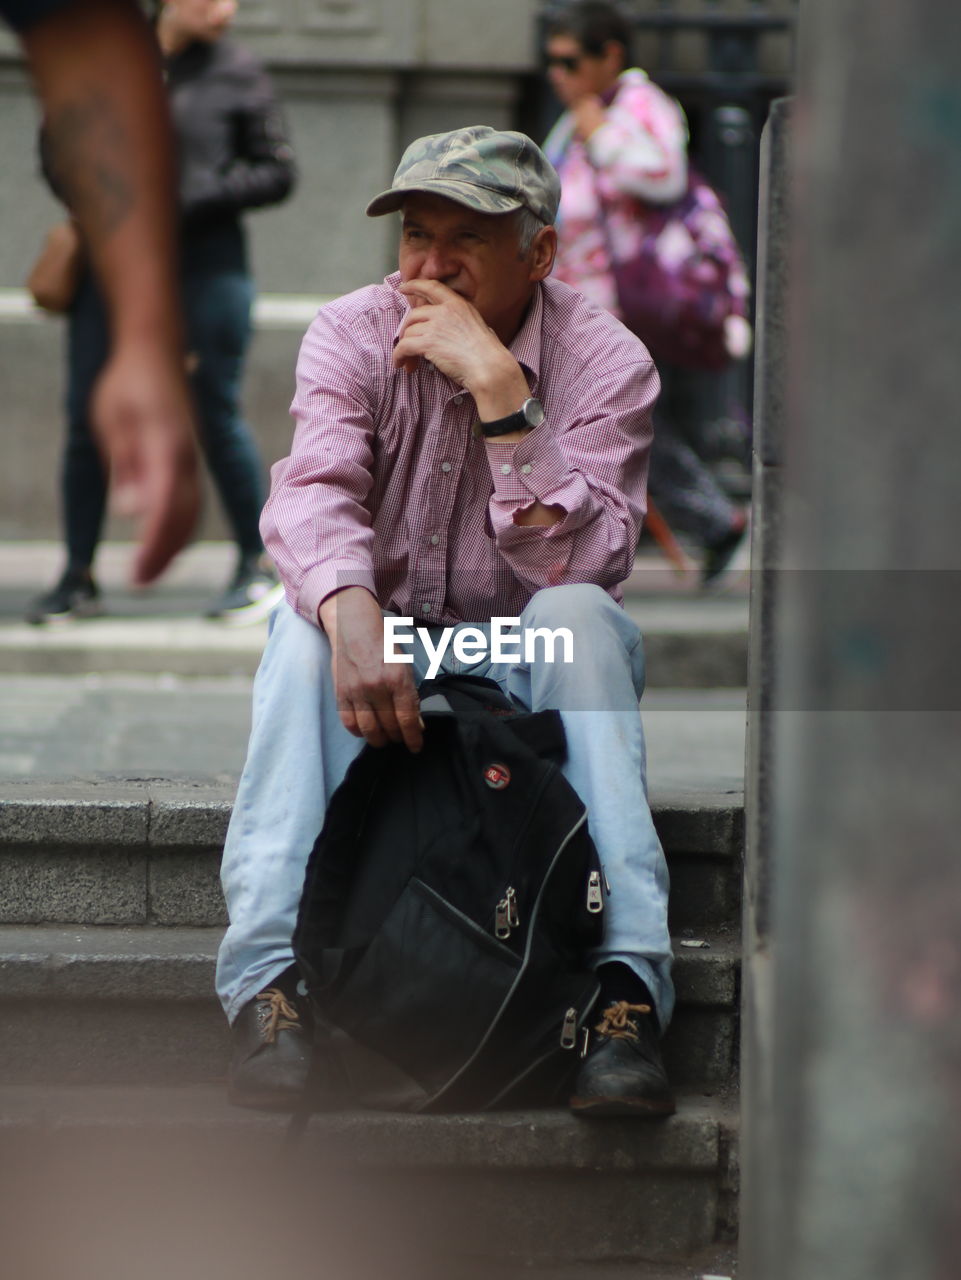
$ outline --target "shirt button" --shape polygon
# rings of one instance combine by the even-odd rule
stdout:
[[[430,603],[426,603],[422,605],[422,612],[426,615],[430,614],[432,607]]]
[[[435,535],[431,535],[430,540],[431,545],[437,545],[439,542],[439,538],[437,534],[433,534]]]
[[[530,473],[532,469],[530,464],[525,463],[521,467],[521,472],[526,475]]]
[[[458,394],[454,396],[454,403],[459,405],[463,402],[464,396],[463,394]]]
[[[501,473],[504,475],[509,475],[512,469],[510,465],[505,463],[501,467]]]
[[[451,469],[451,463],[445,460],[440,464],[440,468],[443,472],[448,473]]]

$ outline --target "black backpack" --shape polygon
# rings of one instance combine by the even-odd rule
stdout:
[[[416,756],[402,746],[364,747],[334,795],[309,860],[294,939],[295,955],[308,990],[317,1033],[313,1087],[348,1104],[414,1111],[455,1111],[551,1103],[570,1076],[599,985],[584,956],[602,938],[605,885],[583,804],[558,769],[567,745],[558,712],[518,713],[492,681],[444,676],[421,687],[424,749]]]

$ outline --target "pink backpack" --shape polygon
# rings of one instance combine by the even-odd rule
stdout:
[[[731,358],[724,343],[724,323],[730,315],[746,315],[746,269],[721,200],[710,185],[691,168],[686,192],[676,203],[659,206],[636,200],[637,217],[644,227],[640,251],[630,259],[617,261],[608,235],[608,250],[624,323],[643,340],[655,359],[684,367],[717,370],[728,364]],[[602,216],[605,207],[598,191]]]

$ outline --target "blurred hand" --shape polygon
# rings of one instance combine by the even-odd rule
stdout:
[[[577,136],[583,140],[588,138],[605,122],[606,116],[604,105],[598,96],[590,94],[577,99],[570,107]]]
[[[146,341],[124,343],[121,335],[96,385],[91,404],[93,426],[110,474],[111,505],[118,513],[138,520],[139,547],[132,570],[133,583],[143,585],[155,579],[187,542],[195,526],[200,507],[200,483],[193,408],[180,353],[170,354],[162,344]]]
[[[732,359],[743,359],[749,354],[753,341],[753,331],[749,322],[741,316],[733,315],[727,317],[724,323],[724,341],[726,350]]]

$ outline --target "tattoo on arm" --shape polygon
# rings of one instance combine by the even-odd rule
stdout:
[[[95,88],[83,99],[61,106],[46,122],[47,145],[52,178],[72,212],[82,221],[92,239],[105,240],[124,221],[133,206],[134,192],[127,159],[131,144],[129,133],[109,96]]]

